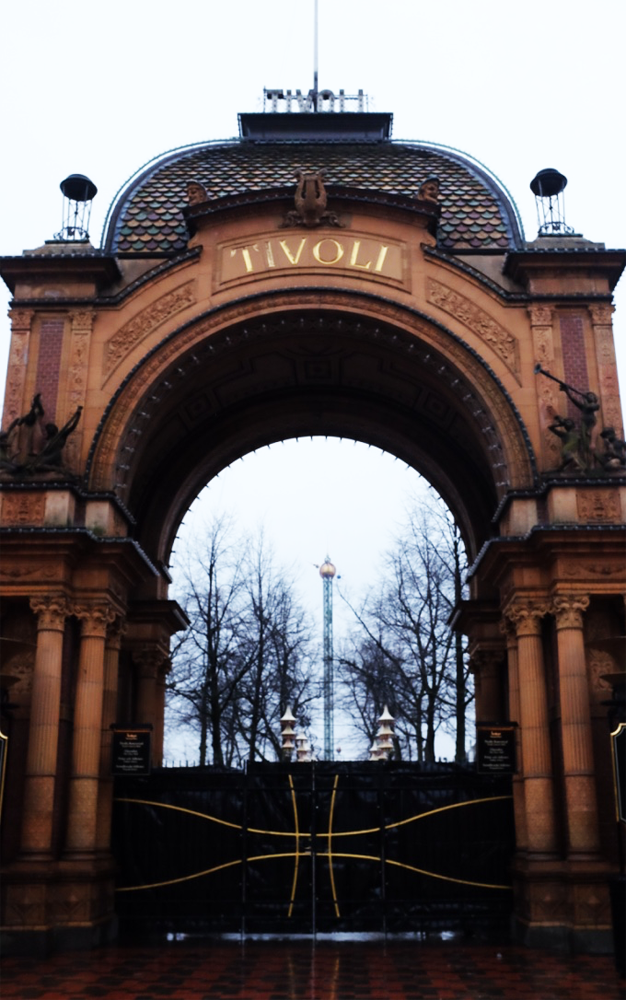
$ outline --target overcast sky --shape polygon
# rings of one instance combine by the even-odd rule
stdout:
[[[87,173],[99,189],[93,205],[91,238],[99,246],[105,214],[117,191],[138,168],[158,154],[182,145],[237,135],[237,112],[261,110],[264,86],[308,90],[313,80],[313,0],[286,4],[260,2],[109,0],[106,4],[73,0],[20,0],[3,8],[0,68],[4,154],[0,163],[0,254],[13,254],[39,246],[61,228],[62,199],[58,183],[71,172]],[[443,0],[430,4],[399,0],[319,0],[319,87],[369,94],[369,110],[393,111],[395,139],[425,140],[455,147],[472,155],[499,177],[518,205],[528,240],[537,234],[536,209],[528,184],[540,168],[555,167],[567,175],[566,221],[585,237],[613,248],[626,246],[626,200],[624,196],[624,37],[626,4],[612,0],[528,0],[522,5],[493,0]],[[419,479],[393,458],[349,443],[342,448],[273,446],[268,460],[260,452],[223,473],[213,488],[214,506],[237,507],[251,527],[263,519],[280,558],[294,567],[313,611],[321,616],[321,584],[312,566],[330,552],[348,587],[377,578],[390,526],[397,523]],[[615,330],[623,388],[626,384],[626,297],[623,280],[616,296]],[[0,358],[7,358],[8,322],[0,309]]]

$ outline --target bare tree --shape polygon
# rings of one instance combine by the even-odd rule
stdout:
[[[435,761],[435,736],[440,727],[452,728],[455,720],[457,734],[456,759],[465,760],[465,712],[472,697],[463,642],[452,631],[448,623],[451,611],[462,591],[462,547],[458,530],[448,513],[437,506],[420,504],[414,506],[408,525],[400,534],[386,561],[386,574],[377,590],[369,594],[360,610],[355,612],[358,627],[352,636],[351,647],[339,658],[342,675],[358,707],[362,730],[370,739],[372,722],[364,723],[365,712],[372,721],[385,703],[396,718],[397,745],[409,759]]]
[[[208,763],[209,738],[213,764],[239,764],[244,758],[267,759],[280,753],[280,717],[288,703],[305,723],[304,709],[311,696],[309,661],[310,626],[295,597],[292,583],[277,568],[261,531],[254,543],[241,539],[236,546],[231,543],[232,529],[222,518],[208,527],[205,554],[187,559],[184,573],[185,583],[181,599],[191,623],[174,654],[170,686],[170,703],[184,722],[199,732],[200,764]]]

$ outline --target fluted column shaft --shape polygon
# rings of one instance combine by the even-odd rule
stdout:
[[[541,620],[549,609],[545,604],[529,604],[515,606],[507,610],[507,616],[515,623],[518,645],[518,662],[520,697],[520,717],[527,832],[527,850],[529,855],[550,856],[557,852],[557,844],[547,691],[541,633]]]
[[[119,664],[119,655],[124,627],[118,617],[108,629],[105,643],[101,741],[100,754],[100,780],[98,792],[98,801],[96,843],[96,850],[106,853],[110,847],[113,788],[112,765],[112,733],[111,726],[116,722]]]
[[[166,690],[166,679],[171,667],[171,662],[169,658],[163,661],[158,671],[157,681],[156,679],[154,733],[152,757],[154,765],[158,766],[162,764],[163,756],[164,734],[164,721]]]
[[[133,658],[137,664],[138,672],[137,723],[150,723],[153,727],[153,737],[151,743],[151,752],[152,764],[156,759],[156,746],[155,731],[157,731],[159,706],[157,678],[165,659],[164,652],[156,647],[147,647],[134,654]]]
[[[566,799],[568,842],[568,855],[588,855],[597,853],[600,846],[589,696],[583,629],[583,613],[589,605],[589,597],[560,595],[555,600],[553,609],[556,620],[563,764]]]
[[[23,854],[33,857],[38,855],[45,858],[50,856],[52,848],[54,797],[57,765],[64,629],[68,611],[65,599],[61,595],[31,599],[31,608],[38,615],[37,628],[37,645],[32,688],[28,748],[25,781],[21,849]]]
[[[522,746],[520,726],[521,713],[518,659],[518,648],[516,632],[511,622],[504,620],[502,630],[506,636],[507,646],[509,710],[509,719],[517,723],[515,748],[516,752],[516,772],[513,776],[512,785],[517,849],[520,853],[526,851],[528,843],[527,836],[526,810],[524,788]]]
[[[492,650],[479,650],[471,656],[471,666],[475,675],[476,683],[476,719],[478,723],[485,722],[501,722],[502,706],[502,683],[501,674],[502,654]]]
[[[103,697],[104,657],[107,625],[111,622],[114,616],[112,609],[103,605],[74,607],[74,614],[82,620],[79,666],[75,702],[68,824],[66,840],[66,852],[70,854],[94,852],[96,839]]]

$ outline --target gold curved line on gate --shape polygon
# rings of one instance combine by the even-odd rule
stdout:
[[[332,861],[332,826],[334,809],[336,797],[339,775],[336,773],[334,783],[329,812],[329,823],[327,836],[328,838],[328,851],[326,855],[328,858],[331,889],[336,917],[340,918],[340,913],[337,898],[334,876],[334,871]]]
[[[236,865],[241,865],[244,859],[247,863],[256,861],[271,860],[278,858],[289,858],[297,856],[293,851],[286,853],[270,854],[250,857],[243,859],[238,859],[193,874],[159,882],[136,886],[124,887],[120,887],[116,888],[115,892],[130,892],[162,887],[196,879]]]
[[[385,864],[387,864],[402,868],[437,879],[450,882],[477,887],[504,890],[509,890],[513,887],[509,885],[492,884],[453,878],[425,870],[403,863],[389,859],[385,859]],[[335,852],[334,857],[381,862],[383,858],[375,856],[347,853]],[[317,857],[328,857],[326,853],[320,852]]]
[[[185,808],[156,801],[126,798],[117,798],[115,802],[125,802],[137,804],[142,804],[184,813],[192,815],[238,830],[244,830],[242,825],[223,820],[208,814],[203,813]],[[282,831],[266,830],[248,827],[245,832],[255,834],[288,837],[306,837],[311,835],[304,833],[297,833],[286,831]]]
[[[483,798],[459,803],[455,803],[419,814],[397,822],[386,824],[382,829],[389,830],[414,822],[418,820],[435,814],[454,809],[486,802],[493,802],[501,800],[512,799],[512,795],[502,795]],[[381,827],[379,826],[373,828],[357,830],[334,832],[333,837],[343,837],[369,834],[381,832]],[[327,836],[327,834],[319,833],[315,835],[319,837]]]
[[[195,879],[218,871],[241,864],[241,858],[237,860],[222,864],[213,868],[181,877],[160,882],[136,886],[116,888],[115,892],[130,892],[161,887]]]
[[[288,913],[288,919],[292,916],[297,884],[299,868],[299,859],[300,857],[298,844],[299,828],[299,821],[296,796],[291,773],[288,776],[294,813],[294,827],[295,845],[296,849],[293,881]]]

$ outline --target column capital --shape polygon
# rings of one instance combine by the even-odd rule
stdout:
[[[95,311],[87,309],[78,309],[76,310],[71,310],[69,314],[71,323],[72,332],[78,334],[89,334],[92,330],[95,317]]]
[[[614,306],[609,303],[602,303],[600,304],[589,304],[588,307],[592,320],[593,326],[600,326],[604,325],[609,326],[612,324],[612,315],[614,311]]]
[[[568,595],[563,594],[555,597],[553,602],[552,611],[555,617],[557,630],[567,628],[583,629],[583,613],[589,606],[590,600],[587,595],[572,594]]]
[[[532,326],[552,326],[554,313],[554,308],[549,305],[541,305],[533,304],[528,306],[528,312]]]
[[[108,648],[119,650],[121,646],[122,639],[129,629],[125,618],[120,615],[115,615],[113,619],[107,624],[106,643]]]
[[[72,606],[72,614],[82,622],[82,637],[88,636],[100,638],[106,638],[108,626],[116,619],[116,613],[112,606],[106,603],[98,604],[81,604],[77,603]]]
[[[26,333],[30,333],[32,320],[35,314],[33,309],[17,308],[10,309],[8,314],[11,320],[12,332],[21,334]]]
[[[160,670],[169,659],[164,651],[154,646],[147,645],[133,651],[132,657],[139,669],[139,676],[146,679],[156,679]]]
[[[479,674],[483,677],[491,677],[496,676],[500,668],[503,666],[506,654],[504,650],[501,651],[492,649],[479,649],[472,653],[469,660],[470,669],[474,674]]]
[[[548,600],[520,600],[509,606],[504,612],[504,616],[512,622],[518,637],[525,636],[538,636],[541,632],[541,621],[551,610]]]
[[[38,616],[37,627],[38,631],[63,631],[65,626],[65,619],[72,612],[64,594],[50,594],[34,596],[30,598],[30,608]]]

